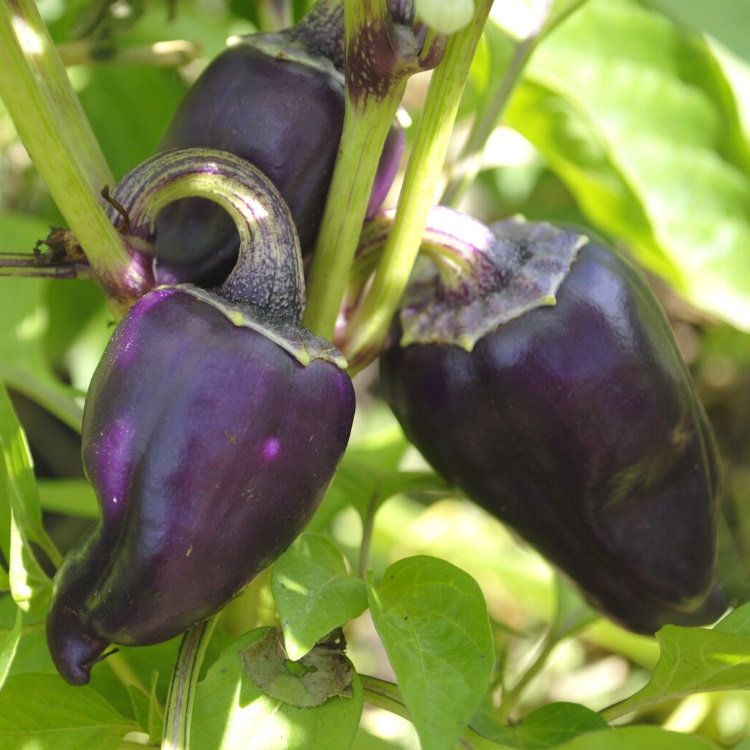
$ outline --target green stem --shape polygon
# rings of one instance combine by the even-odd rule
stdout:
[[[104,185],[112,183],[113,178],[79,102],[69,83],[65,70],[33,0],[6,0],[0,7],[0,96],[13,120],[18,133],[61,212],[86,253],[96,279],[103,287],[113,308],[120,312],[149,286],[148,274],[126,252],[116,231],[102,209],[98,193]]]
[[[560,12],[552,14],[552,1],[548,0],[542,6],[533,27],[526,36],[518,41],[509,64],[503,76],[493,80],[483,98],[483,102],[487,102],[474,122],[468,138],[456,162],[451,169],[451,177],[441,200],[442,205],[457,206],[468,188],[474,181],[481,168],[481,156],[488,139],[500,123],[512,95],[521,80],[523,71],[539,42],[580,6],[586,0],[578,0]]]
[[[0,257],[0,276],[6,276],[28,278],[81,279],[91,278],[90,267],[85,263],[64,262],[59,264],[40,265],[38,257],[21,253],[17,254],[3,253]]]
[[[469,137],[464,145],[457,161],[451,169],[452,175],[441,200],[442,204],[454,207],[458,205],[469,186],[473,183],[481,168],[481,156],[488,138],[499,124],[512,94],[520,80],[521,74],[535,47],[537,35],[535,34],[520,41],[517,45],[505,75],[498,79],[493,92],[488,92],[487,99],[490,103],[484,109],[480,117],[474,121]]]
[[[397,75],[386,81],[385,94],[372,80],[373,90],[360,90],[347,76],[345,114],[340,153],[335,169],[307,283],[307,304],[302,323],[316,334],[331,340],[366,212],[379,161],[387,135],[395,116],[406,85],[406,75]],[[348,59],[356,53],[367,55],[361,44],[368,19],[376,29],[386,29],[387,0],[345,0],[345,21]]]
[[[195,626],[184,635],[181,643],[170,684],[164,721],[164,732],[162,740],[162,750],[188,750],[189,744],[192,704],[200,670],[207,646],[216,623],[216,616]]]
[[[411,716],[403,701],[398,687],[392,683],[364,674],[359,674],[362,683],[365,701],[376,707],[386,710],[408,721],[411,721]]]
[[[491,6],[491,0],[479,0],[473,22],[450,38],[442,61],[433,74],[413,150],[406,172],[392,232],[389,237],[370,292],[352,319],[352,335],[345,353],[353,373],[368,364],[379,352],[410,275],[420,247],[428,213],[432,205],[466,79]]]
[[[512,688],[505,690],[502,695],[502,700],[497,712],[498,718],[502,721],[507,722],[512,711],[515,707],[524,691],[530,683],[546,666],[552,652],[559,642],[555,636],[552,628],[546,634],[533,660]]]
[[[392,683],[364,674],[359,674],[362,683],[365,701],[371,705],[388,711],[408,721],[412,721],[411,715],[405,705],[398,686]],[[503,746],[497,744],[479,735],[473,729],[466,727],[460,740],[460,746],[469,750],[497,750]]]

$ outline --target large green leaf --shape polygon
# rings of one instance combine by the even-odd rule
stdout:
[[[150,744],[158,745],[163,735],[164,723],[164,714],[157,695],[158,672],[154,671],[152,675],[149,695],[147,695],[134,685],[130,685],[128,688],[133,710],[140,727],[148,735]]]
[[[268,628],[261,628],[246,634],[226,648],[197,687],[192,723],[191,746],[205,750],[236,750],[241,747],[256,750],[308,750],[312,748],[324,748],[328,750],[345,750],[351,746],[357,731],[363,703],[363,692],[359,678],[355,672],[352,687],[352,697],[332,697],[320,705],[309,708],[301,708],[268,696],[252,682],[245,672],[240,652],[261,639],[268,633]]]
[[[321,638],[363,612],[367,607],[366,585],[363,581],[350,575],[344,556],[329,539],[321,535],[305,533],[276,561],[272,573],[272,591],[278,609],[284,636],[285,646],[290,659],[297,660],[306,654]]]
[[[124,735],[138,729],[138,725],[119,714],[93,688],[68,686],[59,676],[36,674],[20,674],[9,677],[0,696],[0,746],[5,750],[90,750],[115,750]]]
[[[9,524],[0,528],[0,548],[8,561],[10,589],[16,602],[27,612],[39,612],[46,606],[51,592],[51,582],[39,563],[31,543],[39,545],[56,565],[60,560],[59,554],[48,538],[42,524],[41,514],[28,444],[22,429],[18,422],[5,389],[0,382],[0,522]]]
[[[625,239],[644,264],[666,277],[699,306],[750,331],[750,157],[739,124],[735,102],[720,67],[705,40],[630,0],[591,0],[542,43],[534,57],[526,80],[516,93],[508,112],[510,123],[536,145],[575,196],[581,208],[597,228]]]
[[[729,615],[711,630],[666,625],[656,635],[661,651],[660,657],[649,682],[639,691],[625,700],[607,709],[604,713],[608,718],[620,716],[660,702],[682,698],[693,693],[750,688],[750,604],[746,604]]]
[[[709,33],[747,61],[750,61],[750,35],[746,32],[750,25],[750,2],[745,0],[676,0],[647,0],[652,6],[661,10],[675,19],[692,27],[697,30]]]
[[[80,99],[97,138],[117,179],[155,152],[164,130],[171,116],[186,91],[177,71],[143,66],[97,66],[89,69],[89,81],[80,93]]]
[[[484,739],[489,740],[502,748],[515,748],[519,750],[542,750],[555,747],[582,734],[610,729],[608,723],[597,713],[579,704],[562,702],[547,704],[526,715],[517,723],[507,724],[498,718],[495,706],[487,701],[482,711],[473,717],[470,728]]]
[[[21,638],[22,618],[22,610],[18,607],[16,614],[14,625],[10,630],[0,634],[0,690],[1,690],[8,676],[19,643]]]
[[[397,678],[403,698],[421,738],[422,746],[431,750],[452,750],[484,696],[494,664],[493,640],[485,601],[476,580],[449,562],[428,556],[415,556],[401,560],[388,568],[379,587],[369,585],[368,594],[373,620]]]
[[[621,729],[616,729],[611,732],[596,732],[581,735],[566,743],[557,746],[555,750],[632,750],[636,748],[640,750],[718,750],[718,746],[708,740],[701,737],[673,732],[650,726],[634,726]]]

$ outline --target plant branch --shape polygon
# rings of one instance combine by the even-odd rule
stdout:
[[[361,369],[379,354],[391,320],[406,286],[419,250],[428,214],[433,202],[466,79],[491,6],[491,0],[480,0],[472,23],[448,39],[444,57],[432,76],[413,151],[408,164],[393,226],[371,288],[359,310],[352,315],[350,344],[344,352],[353,372]]]
[[[117,233],[103,210],[98,194],[102,186],[113,182],[113,178],[79,102],[69,83],[66,72],[33,0],[8,0],[0,4],[0,95],[13,120],[18,133],[57,205],[87,256],[96,279],[104,289],[114,311],[121,312],[151,284],[150,276],[126,251]]]
[[[410,722],[412,717],[405,705],[398,686],[392,683],[364,674],[359,674],[363,686],[364,700],[371,705],[388,711]],[[497,750],[504,747],[481,736],[469,727],[466,727],[460,740],[461,747],[467,750]]]
[[[164,721],[164,732],[162,740],[162,750],[188,750],[189,746],[192,705],[201,665],[211,636],[217,620],[217,615],[191,628],[183,637],[170,684]]]
[[[413,73],[433,67],[442,51],[442,38],[429,34],[419,43],[414,28],[398,27],[390,13],[387,0],[345,0],[346,59],[345,115],[341,145],[308,279],[307,307],[302,322],[317,335],[332,339],[382,151],[403,95],[408,77]]]
[[[29,278],[82,279],[92,279],[90,266],[86,263],[67,262],[46,265],[40,262],[39,256],[31,256],[26,253],[1,253],[0,258],[0,276],[5,276]]]

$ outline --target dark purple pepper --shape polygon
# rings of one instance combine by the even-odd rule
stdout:
[[[523,537],[573,581],[596,607],[622,625],[637,632],[652,633],[664,624],[709,624],[727,608],[722,592],[714,583],[720,468],[715,440],[663,310],[640,273],[600,240],[577,235],[548,225],[507,221],[493,226],[481,262],[492,261],[472,280],[446,286],[434,270],[405,304],[400,317],[414,343],[404,346],[395,341],[380,358],[383,394],[409,437],[438,472]],[[520,299],[550,264],[555,265],[564,244],[569,266],[551,297],[496,325],[486,323],[494,292],[507,300]],[[452,319],[450,336],[429,336],[419,319],[430,296],[436,304],[424,320]],[[487,330],[463,346],[455,345],[478,320]],[[548,243],[553,251],[526,274],[539,244]]]
[[[161,149],[204,147],[226,150],[243,158],[259,168],[274,183],[289,206],[299,236],[303,257],[314,248],[339,148],[344,119],[343,34],[342,3],[328,0],[317,5],[299,25],[278,34],[252,34],[214,59],[191,88],[177,110],[162,141]],[[220,284],[236,260],[238,241],[236,231],[227,214],[205,199],[192,198],[176,202],[165,208],[158,217],[155,273],[158,283],[194,282],[204,287]],[[370,203],[370,212],[378,208],[393,181],[404,146],[404,133],[396,122],[385,145]]]
[[[91,668],[109,644],[148,645],[171,639],[216,612],[276,558],[300,533],[322,500],[347,444],[355,407],[354,390],[337,350],[298,326],[302,310],[301,261],[291,218],[274,190],[262,201],[252,190],[253,251],[245,253],[221,289],[210,292],[188,285],[158,288],[141,298],[118,324],[93,377],[85,406],[82,436],[84,469],[96,492],[102,513],[98,525],[65,558],[54,580],[53,600],[47,624],[48,646],[59,672],[72,684],[86,684]],[[136,235],[149,221],[132,216],[131,229]],[[188,152],[178,166],[192,168],[195,152]],[[138,195],[119,193],[129,210]]]

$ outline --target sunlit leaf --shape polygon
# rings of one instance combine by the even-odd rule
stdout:
[[[597,713],[578,704],[558,702],[545,705],[523,717],[522,721],[514,725],[501,724],[493,717],[484,718],[478,722],[472,720],[472,727],[482,736],[504,746],[526,750],[541,750],[558,746],[582,734],[611,729],[606,721]]]
[[[452,750],[461,734],[482,700],[493,668],[493,644],[486,604],[479,586],[471,576],[448,562],[427,556],[414,556],[395,563],[385,571],[380,587],[369,586],[368,593],[373,620],[397,678],[406,705],[420,736],[423,746],[432,750]]]
[[[533,57],[527,80],[518,90],[508,112],[510,123],[539,148],[553,169],[567,185],[594,226],[626,240],[641,261],[683,291],[693,303],[746,330],[750,330],[750,200],[750,155],[739,125],[735,103],[721,69],[704,40],[630,0],[599,0],[586,4],[544,41]]]
[[[49,323],[48,310],[43,300],[48,280],[29,278],[0,278],[0,380],[39,403],[75,429],[80,426],[81,408],[74,400],[70,387],[64,384],[53,373],[44,355],[43,342]],[[0,235],[3,239],[3,251],[30,254],[37,240],[45,239],[50,227],[38,217],[28,215],[0,213]]]
[[[632,750],[636,748],[640,750],[718,750],[719,746],[702,737],[669,731],[654,726],[633,726],[614,730],[610,732],[596,732],[580,735],[571,741],[556,746],[556,750]]]
[[[268,629],[262,628],[246,634],[226,648],[215,664],[209,669],[205,679],[197,685],[192,724],[191,745],[202,750],[236,750],[241,747],[256,750],[309,750],[314,747],[329,750],[345,750],[351,746],[357,731],[363,703],[363,694],[360,681],[355,672],[352,687],[352,698],[334,697],[313,708],[299,708],[267,696],[248,678],[243,667],[240,652],[266,635]]]
[[[659,660],[647,685],[632,696],[610,708],[604,713],[610,718],[623,715],[652,704],[684,697],[693,693],[750,688],[750,604],[745,604],[710,630],[666,625],[656,635],[661,651]]]
[[[16,612],[16,616],[14,624],[12,628],[4,634],[0,634],[0,692],[8,676],[21,637],[22,619],[22,611],[19,607]]]
[[[38,674],[17,674],[9,677],[0,696],[0,746],[5,750],[85,750],[115,750],[126,733],[138,730],[138,726],[118,713],[95,691],[88,687],[75,687],[68,685],[58,676]]]
[[[317,534],[305,533],[276,561],[272,571],[272,589],[281,621],[286,649],[290,659],[297,660],[309,651],[321,638],[363,612],[367,607],[367,595],[364,581],[353,577],[348,570],[344,556],[328,538]]]

